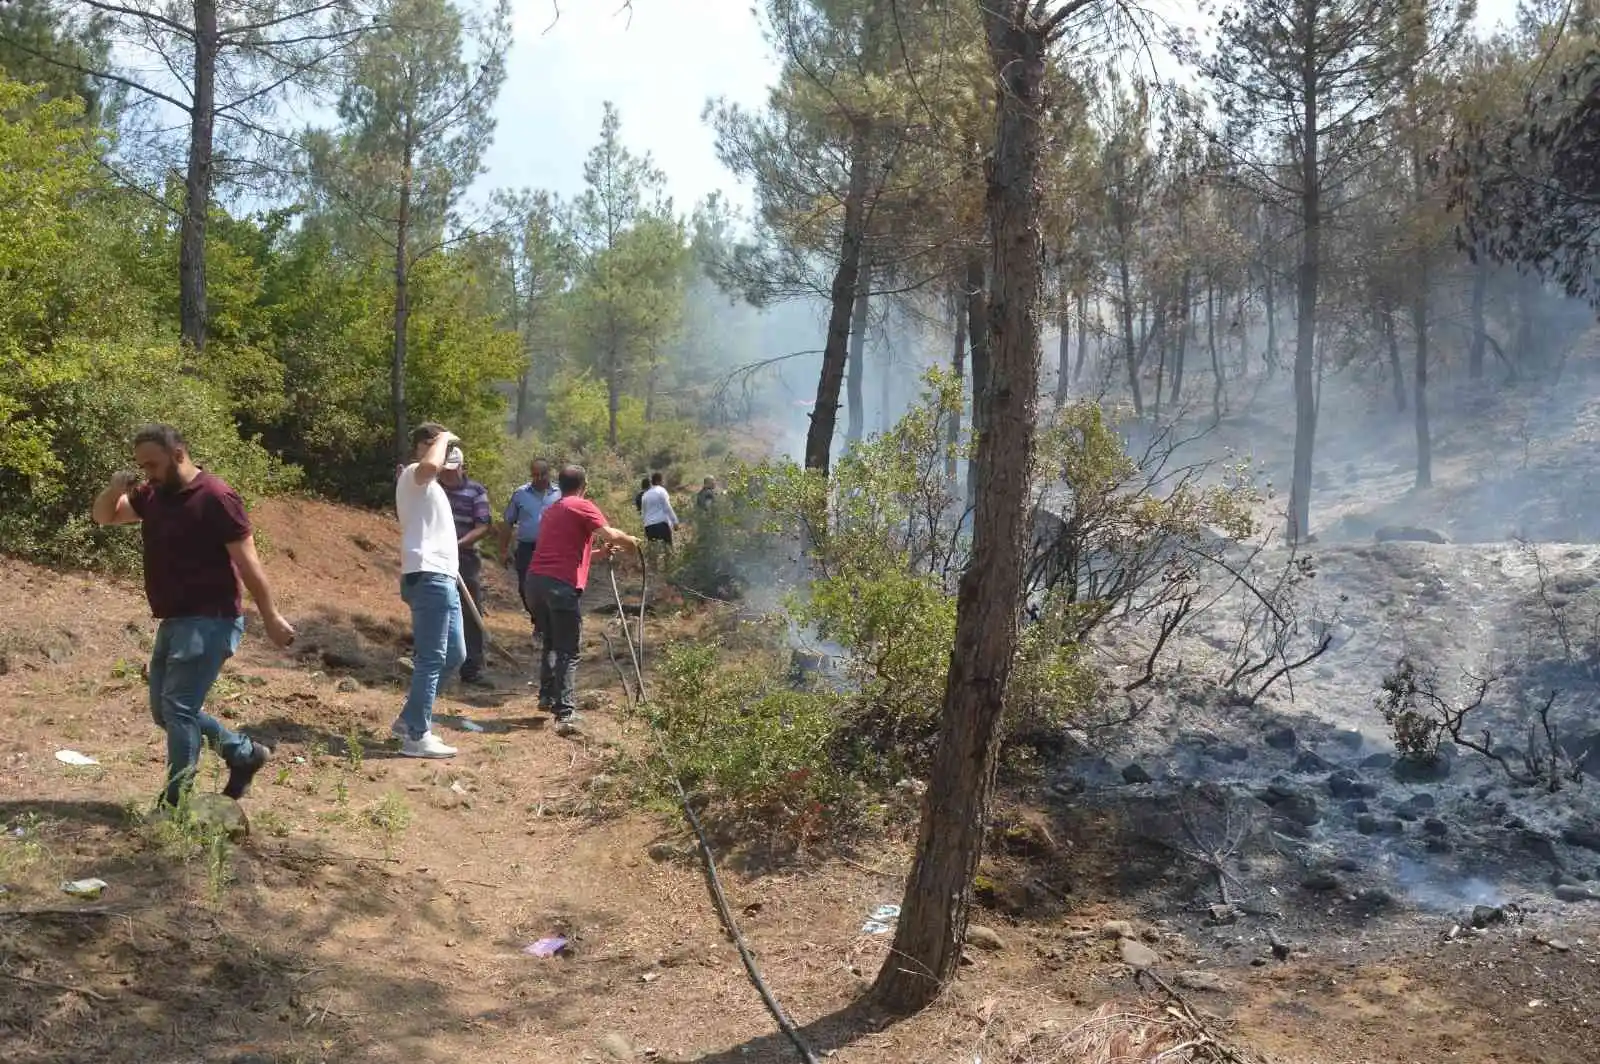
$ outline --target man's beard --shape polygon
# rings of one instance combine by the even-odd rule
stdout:
[[[166,494],[176,494],[183,488],[183,480],[174,466],[160,481],[155,482],[156,489]]]

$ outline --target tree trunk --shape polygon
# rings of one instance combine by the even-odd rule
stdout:
[[[1070,322],[1070,312],[1072,299],[1065,269],[1062,269],[1059,280],[1057,314],[1058,338],[1058,352],[1054,406],[1058,410],[1065,406],[1069,397],[1069,385],[1071,377]]]
[[[1266,330],[1266,350],[1264,358],[1266,369],[1266,375],[1269,379],[1274,375],[1280,364],[1276,327],[1277,323],[1275,292],[1270,266],[1263,266],[1263,295]]]
[[[879,376],[880,431],[887,432],[894,426],[893,408],[894,338],[886,329]]]
[[[954,336],[951,369],[954,380],[960,385],[965,375],[965,351],[967,340],[968,311],[964,297],[953,300]],[[950,413],[947,429],[946,479],[953,496],[957,484],[958,466],[956,451],[959,444],[962,425],[962,407],[959,401]]]
[[[1417,446],[1416,488],[1431,488],[1431,443],[1427,399],[1427,385],[1429,350],[1428,300],[1425,276],[1417,278],[1420,290],[1413,300],[1412,318],[1415,341],[1414,396],[1415,427]]]
[[[1488,264],[1480,254],[1474,268],[1470,307],[1470,319],[1473,333],[1469,354],[1469,379],[1480,380],[1483,376],[1487,339],[1485,309],[1485,299],[1489,276]]]
[[[1153,393],[1154,400],[1153,415],[1159,422],[1167,360],[1168,346],[1167,339],[1167,306],[1164,298],[1157,296],[1151,332],[1158,349],[1157,371]]]
[[[853,443],[861,440],[865,431],[864,402],[865,350],[871,279],[871,263],[867,260],[860,268],[852,314],[852,330],[849,349],[847,384],[847,442]]]
[[[1087,310],[1087,291],[1080,289],[1076,296],[1076,300],[1078,327],[1076,360],[1073,375],[1075,381],[1081,377],[1085,364],[1088,347]]]
[[[1184,372],[1190,318],[1192,294],[1192,277],[1186,270],[1181,281],[1178,307],[1179,315],[1171,391],[1169,398],[1171,403],[1176,404],[1180,401]]]
[[[391,402],[394,421],[396,454],[401,463],[409,461],[413,451],[409,444],[409,431],[405,381],[407,359],[409,307],[409,229],[411,220],[412,168],[412,150],[411,121],[407,117],[395,228],[395,248],[394,271],[395,296],[391,369]]]
[[[986,271],[981,257],[975,253],[967,260],[966,295],[972,388],[972,434],[975,440],[988,427],[985,397],[990,387],[990,350],[991,338]],[[977,474],[977,460],[975,451],[968,460],[966,495],[969,506],[975,506],[980,479]]]
[[[193,97],[190,112],[190,133],[185,181],[185,202],[180,224],[179,259],[179,303],[181,339],[193,358],[204,352],[207,331],[206,236],[214,154],[215,80],[218,40],[217,0],[194,0],[194,56]]]
[[[830,468],[830,453],[839,407],[839,395],[844,375],[864,239],[865,204],[869,175],[867,126],[862,122],[855,131],[844,214],[839,262],[831,287],[831,306],[816,400],[811,414],[805,448],[805,468],[827,473]]]
[[[984,486],[974,515],[972,554],[959,586],[955,638],[916,852],[891,950],[872,990],[873,1001],[892,1013],[907,1014],[930,1004],[958,971],[973,883],[981,855],[999,749],[999,729],[1016,641],[1029,501],[1029,475],[1035,439],[1040,349],[1041,249],[1038,208],[1046,42],[1031,13],[1032,1],[984,7],[991,58],[1001,84],[996,116],[997,136],[987,192],[988,223],[993,237],[993,378],[978,399],[985,431],[978,438],[976,460]]]
[[[621,342],[617,335],[617,330],[611,328],[609,342],[607,346],[606,382],[607,388],[608,424],[607,442],[613,451],[619,447],[620,402],[622,395],[621,366],[622,365]]]
[[[1129,264],[1124,255],[1118,263],[1121,314],[1128,384],[1136,416],[1143,416],[1143,407],[1139,376],[1139,357],[1134,328],[1132,284]]]
[[[1215,307],[1218,297],[1214,290],[1214,285],[1208,277],[1206,293],[1206,324],[1207,340],[1213,377],[1213,424],[1221,423],[1225,379],[1222,361],[1220,360],[1215,331]]]
[[[1386,308],[1380,311],[1380,318],[1385,336],[1392,379],[1393,390],[1398,412],[1403,413],[1407,410],[1406,389],[1397,331],[1394,324],[1393,311]]]
[[[1316,316],[1320,263],[1321,226],[1319,156],[1319,71],[1311,54],[1303,56],[1302,86],[1301,203],[1302,244],[1297,297],[1295,362],[1293,374],[1296,405],[1296,430],[1287,535],[1290,544],[1304,543],[1309,535],[1309,499],[1312,486],[1313,455],[1316,426],[1316,399],[1314,387]]]

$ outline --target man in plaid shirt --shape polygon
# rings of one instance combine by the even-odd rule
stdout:
[[[459,447],[452,446],[439,475],[439,482],[449,500],[458,538],[460,577],[480,615],[486,613],[481,581],[482,561],[477,544],[491,532],[493,518],[487,488],[466,476],[464,456]],[[466,610],[464,620],[467,655],[460,669],[460,678],[465,685],[489,686],[482,674],[485,657],[484,631],[472,620],[471,610]]]

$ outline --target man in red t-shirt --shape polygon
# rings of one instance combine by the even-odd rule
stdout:
[[[590,549],[597,536],[608,554],[624,544],[638,553],[640,540],[610,525],[601,511],[586,496],[586,470],[571,464],[560,471],[557,482],[562,498],[543,510],[537,544],[524,579],[524,596],[534,613],[536,627],[543,640],[539,689],[539,708],[552,712],[558,725],[570,726],[576,714],[575,681],[581,630],[580,599],[587,581],[592,557],[602,549]]]

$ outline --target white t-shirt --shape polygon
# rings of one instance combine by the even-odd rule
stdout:
[[[454,518],[446,493],[436,479],[420,486],[416,480],[417,463],[406,465],[396,484],[396,506],[402,532],[402,573],[426,572],[439,573],[454,577],[459,573],[459,556]]]
[[[679,523],[670,501],[670,497],[664,486],[654,485],[643,493],[641,500],[642,519],[645,526],[666,523],[674,527]]]

